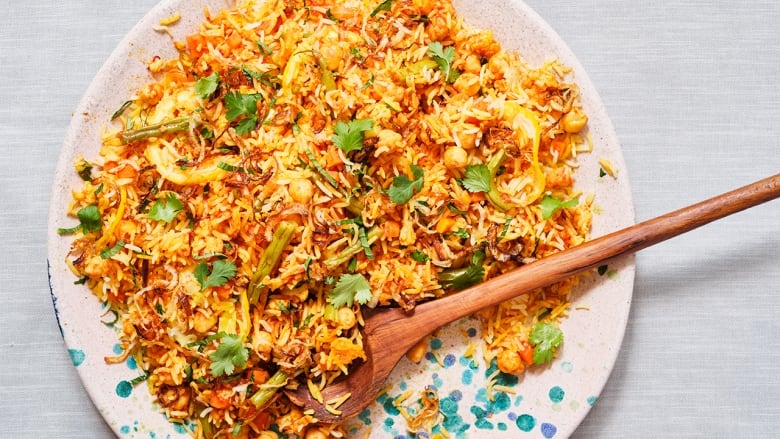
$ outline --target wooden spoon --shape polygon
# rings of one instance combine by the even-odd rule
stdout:
[[[347,393],[352,395],[334,411],[330,411],[311,396],[305,385],[286,392],[293,403],[313,410],[315,418],[325,423],[340,422],[359,413],[375,399],[395,365],[408,350],[431,332],[451,322],[534,289],[549,285],[603,264],[610,259],[635,252],[726,216],[780,197],[780,173],[744,187],[601,237],[536,261],[462,291],[418,305],[409,313],[397,307],[364,311],[363,345],[367,358],[342,379],[325,387],[322,392],[324,402],[333,401]]]

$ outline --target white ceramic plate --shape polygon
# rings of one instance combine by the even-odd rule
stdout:
[[[486,377],[493,371],[462,356],[467,345],[462,334],[478,339],[478,323],[467,318],[452,325],[431,340],[427,356],[419,365],[403,361],[391,377],[392,388],[372,406],[349,424],[351,433],[361,437],[369,430],[372,437],[406,438],[405,422],[389,402],[407,389],[421,390],[428,386],[437,387],[445,420],[442,426],[454,437],[535,438],[565,438],[572,433],[596,401],[612,369],[621,344],[629,312],[634,274],[632,256],[610,265],[609,272],[575,291],[571,315],[562,325],[566,339],[557,359],[548,368],[531,370],[519,379],[501,375],[501,383],[512,387],[512,393],[496,393],[491,400],[485,392]],[[162,0],[125,38],[98,73],[82,100],[69,127],[55,176],[49,225],[49,264],[52,299],[64,340],[87,391],[100,412],[119,437],[189,437],[185,427],[171,424],[157,411],[143,384],[134,388],[128,383],[143,372],[132,362],[107,366],[103,357],[117,355],[118,344],[115,333],[100,321],[105,310],[85,287],[74,285],[74,277],[64,263],[71,241],[56,234],[56,230],[73,222],[65,217],[72,189],[80,184],[72,166],[76,157],[96,157],[101,128],[126,98],[150,79],[145,63],[154,56],[176,57],[169,35],[151,30],[161,19],[179,11],[183,18],[171,29],[178,40],[193,32],[203,17],[204,6],[215,12],[227,6],[226,0]],[[587,193],[595,193],[599,212],[594,218],[593,237],[632,224],[634,216],[627,174],[618,141],[598,95],[579,62],[556,33],[537,14],[519,0],[484,0],[479,2],[455,0],[455,6],[468,25],[492,29],[504,47],[518,51],[533,66],[555,57],[574,69],[574,78],[581,88],[584,108],[590,118],[589,129],[596,146],[594,153],[580,156],[581,167],[577,175],[577,186]],[[599,176],[599,158],[608,158],[618,171],[617,178]]]

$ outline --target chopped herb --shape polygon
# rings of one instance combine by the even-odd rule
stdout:
[[[374,255],[371,249],[366,230],[364,227],[359,227],[359,239],[365,255],[369,259],[374,259]]]
[[[201,137],[205,140],[209,140],[213,138],[214,138],[214,131],[212,128],[203,126],[200,131],[200,133]]]
[[[453,235],[462,239],[467,239],[471,236],[470,235],[465,229],[462,228],[458,230],[451,233],[451,235]]]
[[[96,196],[100,193],[101,193],[104,188],[104,184],[102,183],[100,183],[93,192]]]
[[[84,276],[74,281],[74,285],[84,285],[90,279],[89,276]]]
[[[433,42],[429,44],[427,53],[436,63],[443,75],[446,82],[450,83],[454,83],[461,74],[451,66],[453,62],[456,54],[453,46],[449,46],[445,50],[440,42]]]
[[[223,375],[231,375],[234,371],[236,367],[243,367],[247,362],[249,355],[249,351],[243,344],[242,338],[237,335],[223,335],[220,340],[219,347],[208,357],[211,361],[210,368],[211,374],[216,377]]]
[[[313,154],[312,151],[307,149],[305,152],[311,164],[319,174],[321,176],[332,186],[335,188],[338,188],[338,184],[334,177],[323,167]]]
[[[288,304],[284,301],[279,300],[275,302],[277,306],[282,313],[286,315],[286,314],[290,314],[291,310],[291,309]]]
[[[236,91],[232,91],[225,96],[226,111],[226,117],[230,122],[239,119],[236,129],[236,134],[243,135],[248,133],[258,124],[257,105],[257,101],[263,97],[259,94],[242,94]]]
[[[273,51],[271,47],[266,44],[262,41],[257,39],[256,44],[257,45],[261,55],[264,56],[268,56],[272,55]]]
[[[508,232],[513,219],[512,217],[509,217],[505,222],[501,232],[500,232],[498,236],[498,240],[502,240],[506,235]]]
[[[163,308],[162,304],[158,303],[155,305],[155,309],[159,316],[160,314],[161,316],[165,314],[164,308]]]
[[[334,307],[339,308],[343,306],[351,306],[355,300],[360,304],[364,304],[371,300],[372,296],[370,285],[364,276],[360,274],[351,274],[347,273],[342,275],[328,296],[328,300]]]
[[[429,259],[429,256],[425,253],[419,250],[415,250],[411,253],[410,257],[414,260],[421,263],[427,263]]]
[[[359,62],[357,63],[362,63],[365,59],[365,57],[360,53],[360,49],[357,47],[352,47],[350,50],[351,55]]]
[[[597,268],[598,275],[602,276],[607,273],[608,269],[608,265],[602,265]]]
[[[210,287],[218,287],[224,285],[232,278],[236,275],[237,268],[232,262],[225,260],[217,260],[213,262],[211,269],[210,270],[207,262],[203,261],[197,264],[195,268],[194,275],[196,279],[199,283],[202,291]]]
[[[77,211],[77,217],[79,221],[79,225],[72,228],[58,228],[58,234],[70,234],[80,230],[85,234],[95,231],[100,231],[102,224],[99,208],[95,205],[89,205]]]
[[[208,336],[204,338],[187,344],[187,347],[197,347],[198,352],[202,352],[204,348],[210,344],[214,341],[226,335],[227,334],[223,332],[219,332]]]
[[[116,119],[123,114],[126,109],[135,101],[131,100],[128,100],[123,103],[112,115],[110,119],[112,121]]]
[[[218,168],[226,171],[231,172],[235,171],[238,169],[237,167],[224,162],[220,161],[217,165]]]
[[[370,73],[370,77],[368,81],[361,86],[360,90],[363,91],[364,91],[370,87],[373,83],[375,78],[373,73]]]
[[[300,119],[303,115],[303,111],[299,111],[294,118],[294,120],[292,126],[292,131],[294,135],[300,134],[300,127],[298,123]]]
[[[563,333],[555,324],[546,322],[537,322],[534,326],[529,335],[529,342],[534,346],[533,353],[533,360],[534,364],[543,364],[551,361],[553,357],[555,350],[563,341]]]
[[[198,79],[195,84],[195,92],[204,100],[209,98],[217,89],[219,84],[220,78],[219,72],[214,71],[211,75]]]
[[[466,215],[468,212],[457,208],[454,203],[450,202],[447,203],[447,208],[452,212],[461,215]]]
[[[501,165],[507,156],[505,152],[502,150],[490,159],[488,164],[471,165],[466,168],[465,177],[460,181],[463,187],[471,192],[485,192],[489,202],[499,209],[504,211],[508,210],[512,207],[504,201],[494,182],[495,175],[500,169]]]
[[[491,183],[492,177],[489,168],[483,164],[476,165],[471,165],[466,168],[465,172],[465,176],[461,182],[464,188],[471,192],[489,192],[491,189]]]
[[[150,219],[161,221],[168,223],[172,222],[176,216],[184,207],[183,203],[178,199],[174,193],[168,193],[164,200],[158,200],[153,203],[149,211],[148,215]]]
[[[274,89],[280,88],[280,83],[278,77],[270,72],[257,72],[243,65],[242,69],[242,73],[249,79],[256,81],[265,86]],[[260,97],[262,100],[262,95]]]
[[[149,374],[145,373],[129,381],[130,385],[134,386],[146,380],[149,376]]]
[[[422,189],[423,185],[424,170],[420,167],[415,165],[410,166],[414,179],[410,180],[407,175],[402,174],[395,177],[389,190],[389,197],[392,202],[399,205],[407,203],[412,197]]]
[[[485,273],[482,263],[485,257],[484,250],[477,250],[472,256],[470,265],[464,268],[452,269],[448,269],[439,273],[439,281],[444,288],[451,288],[457,290],[461,290],[476,284],[483,280]]]
[[[341,20],[339,20],[333,16],[331,9],[332,8],[328,8],[326,11],[326,15],[328,19],[336,23],[337,23]]]
[[[555,197],[549,195],[545,195],[539,204],[541,211],[543,219],[550,219],[558,210],[577,206],[579,201],[577,198],[573,198],[565,202]]]
[[[91,182],[92,180],[91,172],[93,168],[93,165],[87,161],[82,159],[79,163],[77,163],[75,167],[78,174],[82,180],[86,181]]]
[[[304,266],[306,278],[307,281],[311,281],[310,272],[310,267],[312,260],[313,259],[309,256],[304,263]]]
[[[387,11],[391,10],[392,0],[385,0],[380,4],[371,12],[370,17],[374,17],[378,14],[383,11]]]
[[[373,119],[357,119],[349,122],[337,121],[334,127],[334,133],[331,139],[335,145],[347,153],[354,150],[358,150],[362,149],[365,135],[365,132],[373,128]]]
[[[599,176],[600,178],[605,176],[607,175],[606,171],[602,168],[599,168]]]
[[[114,246],[106,248],[100,251],[100,255],[102,259],[108,259],[112,257],[118,253],[125,245],[125,241],[119,240]]]

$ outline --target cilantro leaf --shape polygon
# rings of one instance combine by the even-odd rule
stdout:
[[[542,216],[544,219],[548,219],[552,217],[556,211],[566,208],[576,207],[579,201],[577,198],[573,198],[565,202],[555,197],[549,195],[545,195],[541,201],[539,205],[541,209]]]
[[[334,307],[338,308],[344,306],[352,306],[353,302],[356,301],[361,304],[367,303],[372,297],[370,285],[364,276],[360,274],[352,274],[348,273],[341,276],[334,287],[328,295],[328,299]]]
[[[100,251],[100,257],[103,259],[108,259],[112,257],[118,253],[125,245],[124,241],[120,240],[112,247],[106,248]]]
[[[465,172],[465,176],[461,182],[464,187],[471,192],[489,192],[491,189],[491,182],[492,178],[490,170],[486,164],[479,164],[477,165],[471,165],[466,168]]]
[[[236,91],[232,91],[225,96],[226,118],[230,121],[234,121],[241,118],[236,127],[236,134],[243,135],[249,133],[256,126],[258,121],[257,108],[257,100],[262,99],[262,95],[258,93],[250,94],[242,94]]]
[[[58,234],[67,234],[74,233],[80,229],[84,234],[91,232],[101,230],[102,222],[99,209],[96,205],[89,205],[77,211],[77,217],[79,221],[79,225],[72,228],[58,228]]]
[[[418,166],[414,165],[410,165],[414,179],[410,180],[407,175],[403,174],[394,177],[393,182],[389,190],[389,197],[392,202],[399,205],[407,203],[412,197],[422,189],[423,185],[424,170]]]
[[[414,260],[421,263],[427,263],[429,259],[429,256],[425,253],[419,250],[415,250],[411,253],[410,257]]]
[[[543,364],[551,361],[556,348],[558,348],[563,341],[563,332],[554,324],[546,322],[539,322],[534,325],[529,335],[529,342],[534,346],[533,355],[533,360],[534,364]]]
[[[220,259],[214,261],[210,270],[208,263],[204,261],[197,264],[194,271],[194,276],[201,286],[201,291],[202,291],[210,287],[218,287],[224,285],[232,278],[236,275],[237,268],[232,262]]]
[[[454,83],[461,74],[451,66],[455,57],[455,50],[453,46],[449,46],[445,50],[440,42],[433,42],[429,44],[427,55],[433,59],[444,76],[445,81],[449,83]]]
[[[161,221],[168,223],[172,222],[175,217],[184,207],[183,203],[172,193],[168,193],[164,200],[158,200],[153,203],[149,211],[148,215],[150,219]]]
[[[220,77],[219,72],[214,71],[211,75],[206,77],[200,78],[196,81],[195,86],[195,91],[202,99],[206,99],[210,97],[216,90],[219,84]]]
[[[231,375],[234,371],[236,367],[243,367],[246,363],[248,359],[249,353],[248,349],[244,346],[242,338],[236,335],[222,335],[219,346],[209,357],[211,361],[210,368],[211,374],[216,377],[223,375]]]
[[[335,145],[347,153],[354,150],[358,150],[362,149],[365,136],[364,132],[373,128],[373,119],[357,119],[349,122],[337,121],[334,127],[334,133],[331,139]]]

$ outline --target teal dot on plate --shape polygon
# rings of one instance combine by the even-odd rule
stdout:
[[[573,367],[574,367],[572,363],[567,361],[565,361],[561,363],[561,367],[563,371],[567,373],[571,373],[573,371]]]
[[[430,347],[435,350],[441,348],[443,343],[442,344],[442,340],[438,338],[433,338],[430,342]]]
[[[126,425],[120,427],[120,433],[123,434],[129,434],[130,432],[130,427]]]
[[[184,434],[188,433],[186,428],[183,424],[179,423],[173,423],[174,430],[178,433],[183,434]]]
[[[518,416],[515,422],[518,428],[522,431],[526,432],[530,432],[536,426],[536,421],[534,417],[528,414],[524,414],[519,416]]]
[[[597,396],[591,396],[587,398],[587,403],[591,406],[593,406],[596,402],[598,398]]]
[[[137,364],[134,358],[135,357],[130,356],[126,361],[126,363],[127,367],[131,370],[133,370],[137,369]]]
[[[130,382],[123,380],[118,383],[115,390],[118,396],[122,398],[128,398],[132,392],[132,385]]]
[[[462,375],[461,380],[464,385],[469,385],[472,383],[473,377],[473,372],[469,369],[464,369],[462,373]]]
[[[72,362],[74,366],[78,366],[82,364],[84,362],[85,358],[85,354],[83,351],[76,349],[69,349],[68,352],[70,356]]]
[[[564,390],[560,387],[559,386],[555,386],[550,389],[548,394],[551,401],[555,403],[560,403],[564,398],[565,394]]]
[[[498,422],[497,425],[498,430],[501,431],[506,431],[507,429],[507,425],[503,422]]]
[[[116,345],[115,343],[112,349],[114,353],[118,355],[123,353],[124,352],[120,344],[118,342]]]

